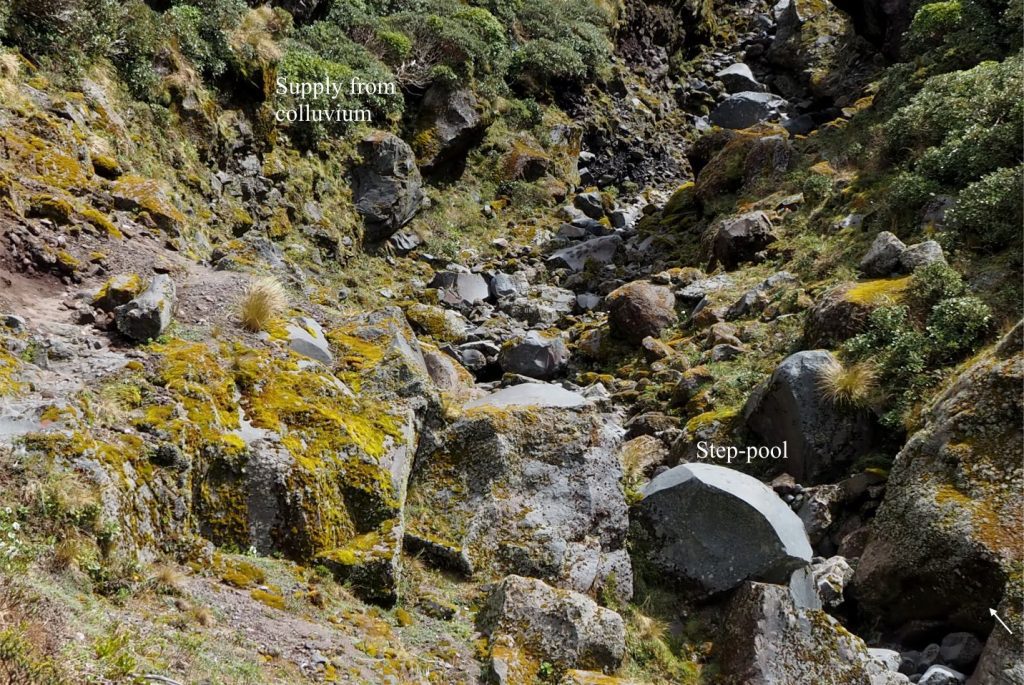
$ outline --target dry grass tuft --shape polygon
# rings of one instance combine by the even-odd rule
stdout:
[[[78,567],[78,563],[82,550],[82,546],[78,539],[74,537],[69,537],[58,542],[54,545],[52,557],[50,561],[50,568],[56,572],[62,572],[76,570]]]
[[[241,322],[244,328],[253,332],[265,331],[276,320],[282,317],[288,306],[288,297],[282,285],[272,277],[265,277],[252,282],[244,293],[239,306]]]
[[[180,587],[183,580],[183,576],[178,570],[171,566],[164,565],[156,568],[150,580],[153,587],[159,592],[166,594],[176,594],[180,591]]]
[[[229,36],[229,46],[245,63],[250,61],[265,65],[275,62],[282,56],[282,51],[276,39],[287,31],[290,26],[283,14],[268,5],[250,10],[242,19],[239,25]]]
[[[195,623],[203,627],[210,627],[214,625],[215,621],[214,614],[210,608],[203,606],[193,606],[189,611],[190,616]]]
[[[823,370],[818,380],[819,388],[830,401],[837,405],[856,407],[865,407],[871,404],[877,389],[877,375],[874,366],[865,362],[845,366],[838,362],[834,362]]]

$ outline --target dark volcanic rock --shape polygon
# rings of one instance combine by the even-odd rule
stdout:
[[[840,406],[828,399],[822,388],[822,380],[828,369],[839,363],[825,349],[797,352],[781,362],[768,381],[757,388],[748,399],[743,411],[747,427],[767,446],[780,446],[785,442],[788,447],[788,459],[784,465],[785,470],[802,483],[819,483],[830,478],[842,476],[845,469],[857,458],[873,449],[875,430],[870,412]]]
[[[437,84],[428,89],[421,103],[417,128],[420,133],[416,137],[417,154],[424,173],[432,177],[436,175],[455,177],[460,176],[467,151],[480,140],[487,127],[487,123],[481,115],[479,103],[470,89],[454,89],[444,85]]]
[[[525,337],[506,343],[502,348],[499,358],[499,363],[504,371],[544,380],[554,377],[564,369],[569,359],[569,351],[561,336],[547,336],[535,331],[530,331]]]
[[[606,299],[609,312],[609,322],[612,332],[618,337],[637,344],[641,343],[646,336],[658,337],[663,329],[676,321],[675,298],[671,290],[667,287],[654,285],[646,281],[635,281],[621,287],[610,293]]]
[[[859,271],[868,277],[882,278],[891,276],[900,270],[900,258],[907,246],[893,234],[887,231],[883,231],[878,234],[867,252],[862,259],[859,265]]]
[[[784,583],[793,571],[810,563],[812,551],[802,522],[772,490],[754,478],[723,466],[691,462],[660,474],[643,489],[643,498],[636,509],[637,539],[646,563],[660,580],[700,597],[731,589],[748,579],[760,579]]]
[[[366,241],[373,242],[385,240],[397,231],[414,216],[422,204],[424,197],[421,177],[411,148],[400,138],[384,131],[374,131],[359,143],[358,151],[363,161],[353,172],[353,197],[356,209],[364,217]]]
[[[591,239],[577,245],[556,251],[547,260],[549,265],[556,267],[566,267],[574,271],[582,271],[589,262],[599,265],[611,263],[622,243],[622,238],[617,235],[609,235]]]
[[[473,273],[453,271],[442,271],[435,274],[428,287],[437,288],[440,292],[440,300],[448,305],[458,306],[486,300],[490,297],[490,289],[486,280],[482,275]]]
[[[770,93],[749,91],[735,93],[722,102],[711,114],[711,123],[729,129],[746,129],[764,121],[777,120],[781,117],[781,110],[789,104],[781,98]]]
[[[735,269],[740,263],[752,260],[757,253],[776,241],[771,222],[765,212],[756,211],[723,219],[714,230],[711,259],[713,263],[718,262],[727,270]]]
[[[145,342],[159,337],[170,324],[174,307],[176,303],[176,288],[171,278],[163,273],[154,277],[147,289],[127,303],[116,308],[114,312],[117,329],[125,336],[137,342]]]

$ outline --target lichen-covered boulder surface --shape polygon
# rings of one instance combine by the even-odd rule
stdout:
[[[35,685],[355,683],[373,685],[1024,685],[1024,139],[1020,0],[781,0],[516,0],[269,0],[0,0],[0,683]]]

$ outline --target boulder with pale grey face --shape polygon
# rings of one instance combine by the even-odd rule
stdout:
[[[654,478],[643,490],[643,498],[637,506],[633,517],[635,537],[653,579],[696,597],[705,597],[729,590],[750,578],[784,583],[793,571],[809,565],[812,553],[802,522],[772,489],[752,477],[722,466],[702,463],[690,463],[675,467]]]

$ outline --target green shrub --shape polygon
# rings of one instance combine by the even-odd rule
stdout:
[[[948,213],[948,224],[951,230],[970,243],[986,249],[995,250],[1013,246],[1020,250],[1024,220],[1024,166],[1019,165],[998,169],[966,187],[960,194],[955,205]]]
[[[1024,123],[1024,104],[1019,96],[1024,86],[1021,58],[1017,56],[1001,63],[987,62],[965,71],[959,71],[930,78],[920,92],[915,95],[884,124],[884,132],[888,153],[896,162],[909,157],[912,167],[927,153],[932,159],[916,171],[927,174],[934,181],[954,180],[960,183],[974,180],[981,175],[1015,162],[1020,148],[1020,133]],[[970,169],[957,173],[949,167],[959,161],[970,162]],[[971,147],[963,153],[956,152],[955,147]],[[1013,145],[1006,145],[1006,141],[1019,141]]]
[[[35,59],[52,58],[54,62],[72,70],[80,69],[89,60],[106,54],[111,45],[115,45],[125,24],[124,17],[129,4],[115,0],[12,0],[8,7],[7,34],[10,43]]]
[[[974,349],[984,338],[991,328],[993,319],[989,307],[974,296],[965,296],[946,299],[939,302],[932,311],[928,319],[927,329],[929,354],[934,362],[939,364],[955,362]]]
[[[878,387],[887,393],[881,422],[892,429],[901,429],[906,412],[922,398],[924,391],[941,377],[941,369],[961,359],[980,345],[992,327],[993,318],[988,306],[975,297],[962,295],[965,287],[959,275],[947,265],[933,264],[918,270],[906,292],[910,305],[888,306],[879,307],[870,314],[866,330],[843,344],[843,354],[855,362],[869,362],[877,372]]]
[[[1001,23],[998,5],[1007,3],[993,3],[976,0],[951,0],[921,5],[915,14],[903,46],[910,56],[918,56],[935,63],[944,71],[969,67],[985,60],[1000,59],[1012,46],[1011,40],[1012,33]]]
[[[952,216],[960,215],[961,230],[966,229],[965,235],[979,237],[972,243],[985,247],[1008,243],[1012,235],[1019,234],[1020,222],[1012,212],[1020,205],[1020,191],[1007,193],[1013,184],[1012,172],[1004,169],[1019,165],[1019,152],[1024,143],[1024,101],[1018,96],[1024,87],[1020,55],[1001,63],[985,62],[971,69],[932,77],[882,124],[884,160],[896,170],[889,185],[888,210],[898,226],[915,225],[921,208],[937,194],[953,195],[985,178],[985,182],[965,194],[965,209],[953,212]],[[965,225],[979,219],[993,223],[995,228]],[[1005,219],[992,215],[996,208]]]
[[[387,17],[382,21],[389,30],[399,32],[406,36],[410,45],[408,60],[401,64],[391,63],[392,67],[402,66],[395,74],[404,86],[415,88],[427,87],[432,83],[434,74],[455,73],[462,84],[469,84],[474,78],[493,73],[502,62],[507,40],[504,29],[488,11],[482,8],[465,6],[457,2],[446,0],[434,0],[422,11],[404,11]],[[374,50],[380,57],[385,57],[383,48],[378,47]],[[440,66],[449,71],[436,70]]]
[[[516,17],[517,34],[525,36],[528,40],[517,50],[508,72],[512,83],[529,93],[535,93],[556,84],[570,84],[592,79],[607,62],[610,55],[609,45],[602,26],[605,21],[595,4],[581,0],[563,0],[559,2],[540,0],[523,0]]]
[[[589,0],[517,0],[513,2],[486,0],[468,4],[454,0],[420,0],[414,3],[364,0],[346,0],[334,3],[323,22],[337,28],[390,66],[405,90],[422,90],[439,81],[493,90],[510,83],[531,95],[560,83],[573,83],[592,76],[607,62],[610,52],[605,30],[606,19]]]
[[[394,82],[390,72],[361,47],[349,41],[332,43],[326,52],[337,60],[326,57],[302,43],[291,41],[278,65],[278,77],[286,83],[307,82],[321,82],[326,77],[343,84],[341,96],[337,99],[326,93],[316,97],[301,98],[288,94],[275,94],[273,105],[274,111],[294,109],[304,104],[313,110],[321,109],[334,111],[340,109],[367,111],[371,121],[394,118],[402,111],[403,100],[400,94],[392,95],[349,94],[348,86],[353,77],[365,82]],[[352,122],[334,121],[280,123],[289,128],[296,142],[304,146],[311,146],[328,137],[342,135],[351,128]],[[317,32],[316,28],[312,33],[304,34],[307,40]],[[386,124],[378,125],[387,128]]]
[[[248,8],[244,0],[176,0],[168,13],[170,30],[178,37],[180,49],[207,79],[217,78],[225,73],[232,60],[232,53],[228,38],[230,31],[238,26]]]
[[[164,38],[158,15],[146,5],[139,3],[127,3],[125,7],[125,19],[120,41],[110,47],[107,54],[117,69],[119,74],[134,97],[141,99],[151,99],[160,80],[154,68],[154,60]]]
[[[513,82],[525,92],[530,93],[542,92],[554,84],[574,81],[583,78],[587,72],[587,66],[580,55],[569,46],[547,39],[539,39],[530,42],[517,51],[512,61],[510,72]]]
[[[919,399],[922,389],[930,385],[930,377],[925,374],[927,363],[926,341],[924,336],[914,328],[906,306],[891,306],[877,308],[871,314],[866,332],[849,339],[844,345],[844,352],[855,361],[871,361],[877,371],[878,386],[887,393],[886,410],[881,418],[882,424],[894,429],[899,429],[906,409]]]
[[[904,171],[896,174],[889,183],[888,192],[888,202],[889,206],[895,214],[916,218],[917,214],[926,203],[941,192],[942,188],[938,183],[913,172]]]
[[[920,313],[924,316],[941,300],[962,295],[965,291],[966,287],[960,274],[953,268],[942,262],[933,262],[915,271],[907,288],[904,292],[904,299],[911,311]]]

